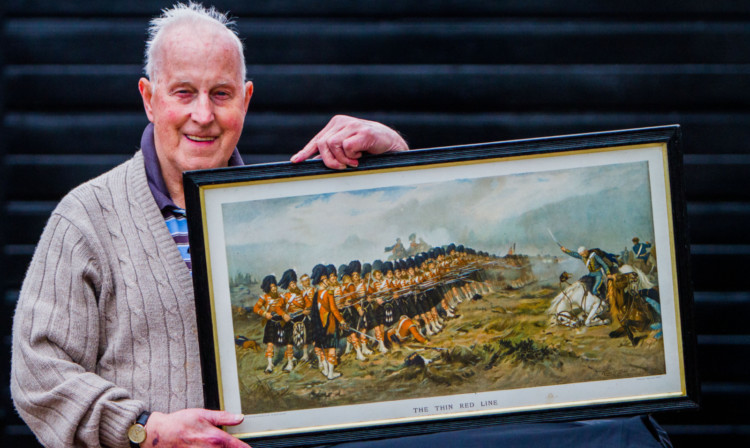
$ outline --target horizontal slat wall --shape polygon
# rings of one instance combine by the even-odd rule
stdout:
[[[427,0],[408,2],[394,2],[390,0],[328,0],[324,2],[311,2],[303,0],[257,0],[250,2],[239,0],[227,0],[211,3],[220,9],[244,17],[285,17],[292,16],[315,17],[385,18],[454,17],[498,17],[515,16],[587,18],[592,17],[613,17],[652,18],[667,20],[684,17],[706,19],[712,18],[723,19],[750,16],[750,5],[734,0],[715,0],[709,3],[702,0],[632,0],[626,3],[618,2],[602,2],[598,0],[580,0],[569,4],[551,0],[511,0],[500,2],[488,2],[484,0]],[[143,0],[126,3],[119,2],[103,3],[97,0],[6,0],[8,15],[84,17],[95,17],[150,16],[171,3],[158,0]]]
[[[750,269],[750,191],[745,182],[750,160],[750,3],[727,0],[635,0],[628,2],[526,0],[495,2],[480,0],[371,1],[235,0],[215,3],[240,17],[239,28],[247,47],[248,75],[256,86],[240,147],[248,162],[282,160],[303,146],[336,112],[382,121],[398,129],[414,147],[428,147],[678,123],[684,127],[685,172],[698,345],[699,372],[703,383],[702,409],[697,412],[659,416],[677,447],[746,444],[750,439],[750,411],[742,404],[750,398],[750,332],[744,320],[750,310],[750,291],[745,278]],[[134,153],[146,121],[136,87],[148,18],[170,2],[152,0],[133,2],[6,0],[1,44],[5,56],[3,136],[4,222],[7,237],[3,249],[4,321],[7,328],[27,264],[46,220],[59,198],[77,184],[100,173]],[[33,440],[12,410],[7,390],[3,389],[0,413],[9,445],[24,446]],[[8,354],[8,332],[1,341]]]
[[[517,64],[679,64],[744,63],[750,48],[749,29],[744,22],[705,23],[680,21],[672,23],[652,22],[633,23],[618,21],[580,21],[544,19],[454,19],[413,22],[411,21],[349,21],[330,19],[250,19],[240,22],[238,28],[248,49],[248,56],[254,64],[468,64],[503,64],[507,61]],[[91,51],[100,54],[97,64],[128,64],[139,59],[143,51],[143,32],[147,25],[146,19],[62,19],[39,18],[10,20],[5,31],[11,42],[7,49],[8,57],[29,64],[89,64]],[[385,46],[399,51],[381,51]]]
[[[438,113],[424,112],[401,113],[348,110],[350,114],[391,124],[410,140],[418,139],[420,146],[429,147],[512,139],[543,135],[559,135],[577,132],[642,127],[658,124],[681,124],[687,137],[683,143],[686,154],[705,154],[705,147],[722,148],[722,154],[747,154],[746,144],[750,139],[750,113],[738,112],[695,113],[691,112],[644,113],[632,112],[509,112],[465,113],[450,111]],[[100,155],[129,153],[137,144],[146,121],[145,115],[139,110],[131,112],[108,112],[104,114],[84,112],[11,112],[5,118],[7,144],[18,154],[74,154],[83,152]],[[283,157],[300,147],[326,123],[331,114],[311,113],[307,114],[258,111],[253,103],[240,143],[246,154]],[[284,135],[283,141],[279,141],[279,135]],[[60,138],[72,135],[76,138]]]
[[[556,111],[613,109],[659,111],[702,109],[741,110],[750,102],[750,90],[743,88],[750,83],[750,64],[716,65],[691,64],[687,65],[454,65],[286,65],[248,66],[248,77],[256,84],[252,104],[253,109],[310,112],[317,110],[356,109],[366,105],[375,110],[434,111],[552,110]],[[7,69],[7,105],[10,110],[26,111],[46,107],[59,111],[116,108],[137,108],[141,100],[132,82],[140,76],[140,65],[56,65],[23,66],[10,65]]]

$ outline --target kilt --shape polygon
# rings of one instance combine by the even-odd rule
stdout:
[[[424,291],[426,298],[426,302],[429,306],[430,309],[438,305],[442,300],[441,294],[436,287]]]
[[[386,301],[383,305],[378,308],[378,311],[380,311],[380,322],[386,326],[390,326],[396,323],[403,312],[402,307],[402,298],[397,298]]]
[[[383,321],[378,319],[382,316],[382,306],[380,306],[374,302],[366,302],[364,306],[364,314],[362,323],[360,327],[370,331],[381,323]]]
[[[417,316],[423,312],[420,309],[417,304],[417,298],[414,293],[410,293],[400,297],[402,314],[404,314],[411,318]]]
[[[312,321],[310,317],[305,315],[300,315],[295,317],[289,322],[284,325],[284,330],[285,344],[290,345],[299,346],[312,343],[313,339],[313,334]]]
[[[284,325],[283,319],[279,316],[274,316],[271,320],[267,321],[265,327],[264,332],[263,343],[266,344],[270,343],[281,346],[286,344]]]

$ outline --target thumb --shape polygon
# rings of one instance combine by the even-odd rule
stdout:
[[[234,414],[229,412],[223,411],[204,410],[202,417],[208,422],[215,426],[234,426],[240,424],[244,419],[244,415],[240,414]]]

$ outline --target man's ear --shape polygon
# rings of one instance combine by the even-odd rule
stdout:
[[[138,87],[143,101],[145,111],[149,121],[153,122],[154,121],[151,103],[153,92],[153,85],[147,78],[141,77],[138,83]]]
[[[254,88],[253,84],[250,80],[245,83],[245,91],[244,106],[245,112],[247,112],[249,105],[250,100],[252,96]]]

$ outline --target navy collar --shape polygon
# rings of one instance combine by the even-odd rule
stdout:
[[[141,142],[141,149],[144,160],[148,184],[152,194],[160,210],[164,211],[165,208],[169,208],[178,209],[171,197],[165,183],[161,172],[158,158],[156,152],[154,141],[154,128],[153,123],[149,123],[146,127],[142,135]],[[228,166],[242,166],[244,163],[237,148],[235,148],[228,162]]]

